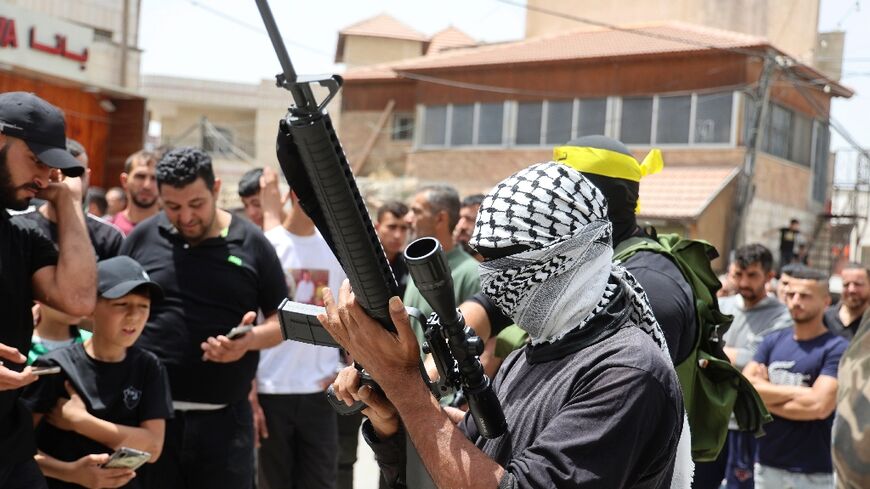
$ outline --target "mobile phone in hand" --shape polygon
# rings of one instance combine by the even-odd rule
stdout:
[[[249,332],[253,329],[253,325],[240,325],[231,329],[226,335],[227,338],[232,340],[242,336]]]
[[[151,456],[149,452],[137,450],[132,448],[125,447],[121,447],[113,453],[110,458],[102,467],[105,468],[126,468],[136,470],[150,460]]]
[[[46,375],[57,374],[61,372],[61,367],[57,366],[52,367],[33,367],[31,371],[32,374],[38,376]]]

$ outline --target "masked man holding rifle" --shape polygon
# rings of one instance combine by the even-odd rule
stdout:
[[[392,334],[365,314],[346,281],[338,294],[326,293],[326,313],[319,317],[322,324],[365,367],[384,392],[361,386],[355,369],[344,369],[334,384],[338,397],[348,404],[360,399],[368,404],[363,431],[391,487],[405,487],[404,440],[406,431],[437,485],[443,488],[516,488],[547,487],[670,488],[684,415],[679,384],[669,358],[666,343],[642,289],[628,272],[611,262],[611,229],[603,194],[576,170],[551,162],[524,169],[497,185],[484,200],[470,244],[486,259],[480,266],[482,290],[531,337],[532,343],[508,356],[493,385],[507,420],[508,432],[492,440],[481,437],[472,418],[459,410],[440,406],[420,377],[419,348],[400,299],[392,297],[389,309],[398,334]]]

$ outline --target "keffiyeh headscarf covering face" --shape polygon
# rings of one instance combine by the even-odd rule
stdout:
[[[629,294],[631,310],[628,319],[648,333],[664,351],[668,349],[643,291],[632,276],[618,265],[612,265],[611,229],[604,198],[600,191],[576,170],[553,161],[532,166],[515,174],[498,184],[483,200],[470,244],[487,257],[500,256],[480,264],[481,289],[510,317],[531,336],[533,344],[556,341],[575,328],[582,327],[618,293],[617,287],[623,287]]]

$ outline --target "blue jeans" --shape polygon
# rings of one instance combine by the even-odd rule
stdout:
[[[156,463],[145,465],[137,471],[137,477],[145,489],[251,489],[254,481],[254,450],[252,409],[247,399],[243,399],[218,410],[188,411],[175,411],[175,418],[167,420],[164,447],[161,455]]]
[[[755,485],[759,489],[834,489],[834,484],[833,473],[803,473],[791,472],[778,468],[756,464],[754,469],[755,473]]]
[[[753,477],[754,473],[753,468],[756,456],[757,442],[753,434],[739,431],[729,431],[726,441],[716,461],[696,464],[695,476],[692,485],[693,489],[719,489],[724,478],[728,489],[754,489]]]

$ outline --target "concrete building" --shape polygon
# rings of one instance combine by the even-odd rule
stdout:
[[[609,24],[620,25],[647,22],[679,21],[747,34],[768,39],[772,45],[803,63],[814,66],[835,79],[839,79],[843,49],[843,32],[818,33],[820,0],[622,0],[618,2],[603,2],[591,0],[528,0],[528,11],[526,21],[526,38],[577,29],[583,25],[578,18]]]
[[[180,146],[185,145],[202,147],[212,155],[216,173],[223,181],[220,204],[226,207],[233,207],[239,204],[237,185],[240,176],[250,168],[268,165],[278,168],[275,150],[275,144],[279,120],[284,117],[292,100],[289,91],[278,88],[273,80],[264,80],[258,85],[150,75],[143,78],[142,92],[148,99],[147,108],[154,126],[160,128],[159,134],[155,134],[154,146]],[[330,112],[341,107],[340,93],[329,105]],[[320,100],[326,92],[317,85],[314,90],[315,96]],[[339,131],[339,118],[333,115],[335,127]]]
[[[342,110],[343,142],[351,161],[364,173],[401,175],[423,181],[446,181],[457,186],[463,194],[485,191],[502,178],[531,163],[551,159],[553,147],[583,134],[604,134],[621,139],[641,158],[652,146],[662,148],[667,169],[641,182],[641,217],[665,230],[678,230],[691,237],[707,239],[724,252],[733,246],[727,227],[733,216],[735,177],[744,160],[750,117],[754,112],[756,90],[766,56],[780,61],[774,71],[753,180],[754,198],[747,214],[745,239],[777,247],[778,229],[795,216],[811,227],[828,200],[830,179],[828,115],[832,96],[851,97],[852,92],[808,65],[790,62],[783,51],[762,37],[679,22],[658,22],[621,29],[581,27],[510,43],[451,49],[419,57],[347,70]]]
[[[146,124],[143,98],[137,93],[139,73],[138,24],[140,2],[131,0],[0,0],[0,91],[32,91],[60,108],[65,112],[68,135],[80,141],[87,148],[90,158],[92,185],[113,185],[126,157],[143,146]]]

